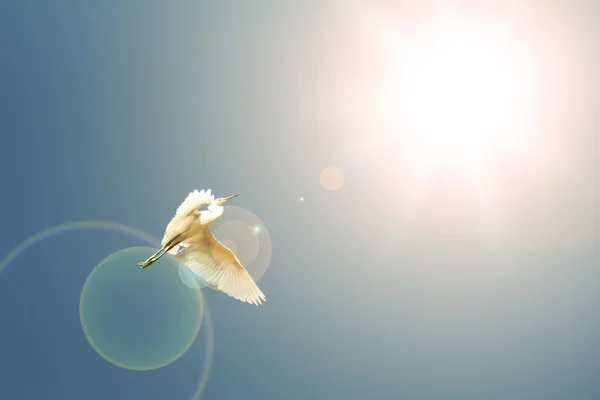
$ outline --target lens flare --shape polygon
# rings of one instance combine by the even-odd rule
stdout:
[[[109,231],[120,233],[132,237],[137,238],[151,245],[156,246],[160,246],[160,240],[139,229],[115,222],[111,221],[93,220],[83,221],[75,221],[57,225],[43,230],[21,242],[4,257],[0,261],[0,273],[14,260],[25,251],[34,245],[48,238],[58,235],[87,229]]]
[[[85,283],[81,294],[80,305],[80,316],[82,327],[90,345],[106,360],[120,367],[135,370],[149,370],[163,367],[173,362],[186,352],[195,340],[201,325],[203,306],[201,291],[190,291],[182,285],[176,270],[178,265],[172,257],[163,257],[153,267],[142,271],[137,265],[138,260],[145,259],[154,253],[155,249],[144,247],[135,247],[119,251],[109,256],[96,266]]]
[[[75,233],[80,234],[84,231],[101,231],[118,233],[122,235],[136,239],[153,246],[158,246],[160,242],[158,239],[138,229],[117,222],[98,220],[83,220],[65,223],[48,228],[24,240],[16,246],[5,256],[0,261],[0,273],[29,249],[35,245],[40,243],[47,239],[51,239],[69,233]],[[200,327],[201,325],[202,339],[204,348],[202,352],[203,359],[197,388],[193,395],[192,399],[199,399],[208,381],[212,364],[214,357],[213,339],[214,335],[213,331],[212,320],[208,311],[206,304],[202,303],[202,309]],[[144,253],[139,255],[146,259],[148,250],[154,252],[154,249],[147,249]],[[141,271],[136,267],[137,272],[143,273],[148,271]],[[135,266],[139,260],[135,257]],[[197,323],[198,319],[192,319]],[[158,268],[162,266],[157,264]]]
[[[268,269],[270,262],[272,250],[271,237],[266,225],[260,218],[250,211],[244,208],[236,206],[226,205],[224,214],[220,219],[215,222],[214,235],[217,239],[232,250],[236,255],[255,281],[258,282]]]
[[[210,370],[214,357],[214,334],[212,316],[208,307],[206,306],[204,310],[203,318],[204,318],[202,325],[204,327],[203,332],[203,337],[205,342],[204,353],[204,362],[197,388],[189,400],[200,400],[210,377]]]
[[[344,182],[344,174],[342,170],[338,167],[334,166],[324,168],[321,172],[320,177],[320,182],[321,186],[327,190],[331,191],[335,191],[340,189]]]

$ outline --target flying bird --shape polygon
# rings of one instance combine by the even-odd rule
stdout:
[[[139,264],[142,268],[146,268],[168,253],[174,256],[195,274],[210,288],[223,292],[236,299],[260,306],[267,299],[234,253],[215,238],[209,228],[224,212],[223,204],[238,195],[215,199],[209,190],[193,190],[178,208],[175,215],[169,223],[165,231],[161,244],[161,249],[147,259]],[[200,212],[199,208],[207,205],[207,209]]]

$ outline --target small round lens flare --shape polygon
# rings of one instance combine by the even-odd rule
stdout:
[[[321,171],[320,178],[320,183],[322,187],[329,191],[334,191],[339,190],[342,186],[344,182],[344,174],[342,170],[338,167],[334,166],[330,166],[325,168]]]

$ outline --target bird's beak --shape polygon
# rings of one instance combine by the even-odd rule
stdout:
[[[224,201],[225,202],[238,196],[240,195],[238,194],[237,194],[224,198],[223,202]]]

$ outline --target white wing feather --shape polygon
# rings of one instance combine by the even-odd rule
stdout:
[[[190,192],[184,201],[177,209],[175,215],[166,227],[162,242],[163,247],[173,235],[170,235],[171,230],[175,228],[181,220],[181,219],[189,214],[193,211],[205,205],[211,204],[214,200],[214,195],[211,194],[211,189],[198,191],[197,189],[192,192]],[[178,250],[172,249],[169,253],[175,254]]]
[[[189,194],[183,202],[178,208],[176,212],[176,216],[182,216],[186,215],[195,210],[214,201],[214,195],[211,194],[211,189],[205,190],[200,190],[202,191],[195,190]]]
[[[240,301],[258,305],[266,302],[266,298],[247,271],[241,264],[233,252],[217,240],[207,227],[199,237],[189,238],[187,247],[176,255],[195,274],[210,288],[223,292]]]

